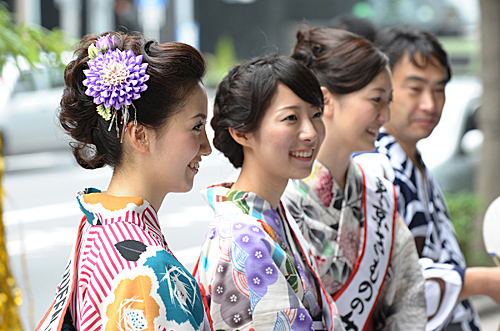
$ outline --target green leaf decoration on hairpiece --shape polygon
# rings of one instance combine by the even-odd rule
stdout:
[[[100,52],[94,44],[91,44],[88,48],[88,54],[91,61],[97,56]]]
[[[111,119],[111,112],[110,108],[105,108],[103,104],[99,104],[97,107],[97,111],[99,115],[105,119],[107,121]]]

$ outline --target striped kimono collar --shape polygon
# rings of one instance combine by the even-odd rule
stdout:
[[[148,201],[141,197],[120,197],[106,194],[95,188],[87,188],[77,194],[77,200],[81,210],[83,212],[88,223],[92,225],[108,225],[117,222],[126,222],[136,224],[141,228],[154,234],[162,242],[164,241],[159,222],[157,212],[154,208]]]
[[[409,166],[407,160],[409,160],[405,152],[400,144],[396,140],[394,137],[386,132],[385,128],[381,128],[379,135],[376,142],[376,151],[385,155],[387,155],[392,165],[395,169],[402,170]],[[420,153],[417,157],[420,158]],[[413,164],[410,165],[413,166]]]

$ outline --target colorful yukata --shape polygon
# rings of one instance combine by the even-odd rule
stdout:
[[[210,323],[205,314],[205,307],[195,279],[191,275],[175,258],[169,249],[161,231],[156,211],[145,199],[137,197],[118,197],[105,194],[95,189],[87,189],[77,195],[77,199],[84,216],[79,228],[77,239],[62,279],[57,289],[54,302],[37,329],[42,330],[60,330],[63,320],[71,317],[73,325],[79,330],[148,330],[152,331],[189,330],[210,330]]]
[[[276,210],[264,199],[251,192],[230,190],[231,184],[221,184],[207,188],[203,193],[216,214],[210,224],[195,273],[200,285],[201,290],[208,298],[214,329],[236,330],[343,330],[337,313],[335,305],[320,283],[307,256],[305,243],[299,229],[282,204]]]
[[[457,299],[462,287],[466,265],[451,221],[444,196],[437,182],[425,166],[419,155],[424,170],[424,174],[414,165],[401,146],[394,137],[381,130],[374,153],[364,153],[355,157],[355,161],[389,179],[395,185],[398,196],[398,210],[414,237],[420,259],[421,270],[426,280],[426,287],[427,311],[429,319],[426,330],[443,330],[448,323],[459,324],[462,330],[479,330],[478,318],[468,299],[457,303]]]
[[[418,256],[409,230],[396,216],[396,207],[394,187],[388,181],[363,172],[352,160],[348,169],[344,192],[333,178],[329,170],[316,160],[311,174],[307,179],[290,181],[285,192],[283,201],[298,224],[306,239],[310,243],[312,256],[317,262],[321,279],[326,289],[334,298],[346,330],[383,330],[421,330],[425,329],[426,311],[424,296],[424,282],[418,264]]]

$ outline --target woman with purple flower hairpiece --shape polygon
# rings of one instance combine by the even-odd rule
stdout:
[[[77,201],[83,214],[75,244],[61,281],[58,285],[54,302],[38,326],[38,330],[211,330],[211,323],[196,281],[172,254],[161,231],[157,213],[166,194],[172,192],[185,192],[191,189],[202,157],[212,153],[204,130],[207,113],[207,96],[201,80],[205,72],[205,63],[201,54],[191,46],[179,43],[162,43],[117,32],[110,32],[101,36],[87,35],[81,40],[74,59],[65,70],[65,89],[62,97],[59,118],[62,128],[73,138],[72,149],[77,162],[87,170],[108,166],[113,167],[113,175],[106,193],[94,188],[87,188],[77,194]]]

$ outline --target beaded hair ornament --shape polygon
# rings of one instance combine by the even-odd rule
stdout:
[[[129,110],[130,104],[134,109],[134,126],[137,126],[137,111],[132,101],[140,98],[140,93],[147,89],[146,81],[151,77],[146,73],[147,63],[142,63],[143,55],[135,56],[132,50],[124,51],[118,49],[116,44],[115,37],[108,34],[97,39],[96,43],[89,46],[88,51],[89,61],[87,62],[89,69],[83,71],[86,77],[82,84],[87,87],[85,94],[94,98],[93,101],[97,106],[97,113],[107,121],[111,120],[108,131],[110,131],[114,122],[116,125],[117,137],[120,138],[118,123],[123,124],[121,142],[123,141],[123,135],[130,117]]]

